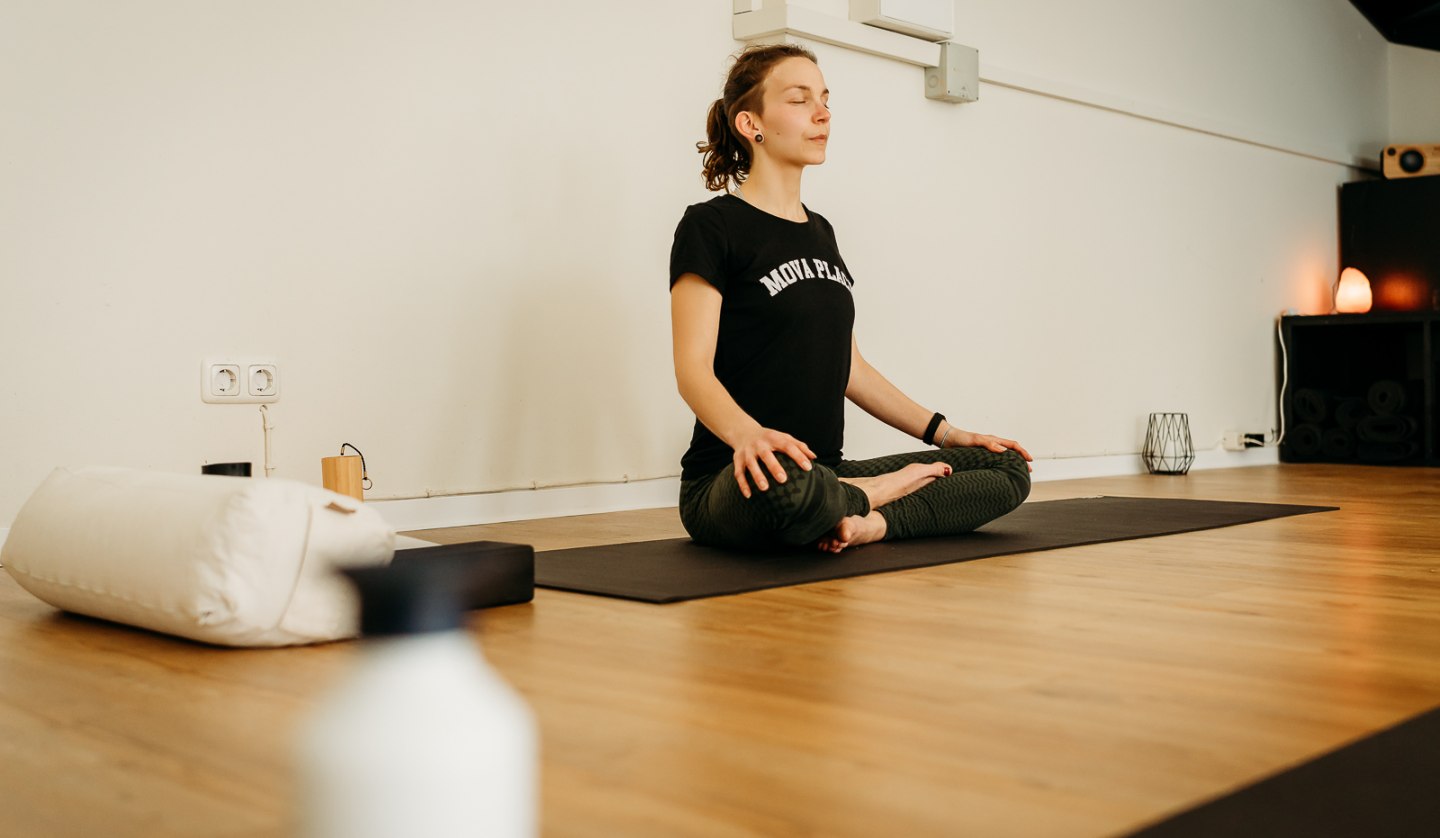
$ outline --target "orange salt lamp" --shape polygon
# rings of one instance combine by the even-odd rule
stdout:
[[[1334,304],[1336,312],[1345,313],[1364,313],[1369,311],[1372,305],[1372,295],[1369,280],[1360,270],[1348,266],[1341,272],[1334,294]]]

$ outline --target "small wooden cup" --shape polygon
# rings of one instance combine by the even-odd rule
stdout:
[[[322,458],[322,483],[326,489],[363,501],[362,468],[361,457],[354,455],[340,455]]]

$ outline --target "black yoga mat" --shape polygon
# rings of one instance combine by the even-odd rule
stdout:
[[[1132,834],[1131,838],[1210,838],[1214,836],[1289,838],[1324,836],[1418,836],[1435,834],[1440,823],[1440,709],[1433,709],[1404,722]]]
[[[761,552],[736,552],[698,546],[686,538],[538,552],[534,555],[536,586],[658,603],[724,595],[888,571],[923,567],[1017,553],[1202,530],[1334,509],[1330,507],[1177,499],[1098,497],[1028,503],[974,532],[950,537],[876,543],[834,554],[822,553],[814,548],[778,548]]]

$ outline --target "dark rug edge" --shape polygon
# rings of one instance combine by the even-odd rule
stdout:
[[[1285,838],[1323,834],[1364,834],[1368,836],[1403,836],[1429,834],[1425,829],[1440,821],[1440,711],[1438,704],[1238,786],[1161,815],[1122,833],[1125,838],[1205,838],[1217,834]],[[1406,788],[1409,783],[1429,783],[1429,788]],[[1315,789],[1316,783],[1333,785],[1327,789]]]

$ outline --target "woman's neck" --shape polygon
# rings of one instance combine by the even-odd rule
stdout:
[[[776,216],[799,222],[808,220],[801,201],[801,174],[803,170],[799,167],[777,170],[763,165],[761,160],[756,160],[757,166],[752,169],[744,183],[739,189],[742,199],[759,209]]]

